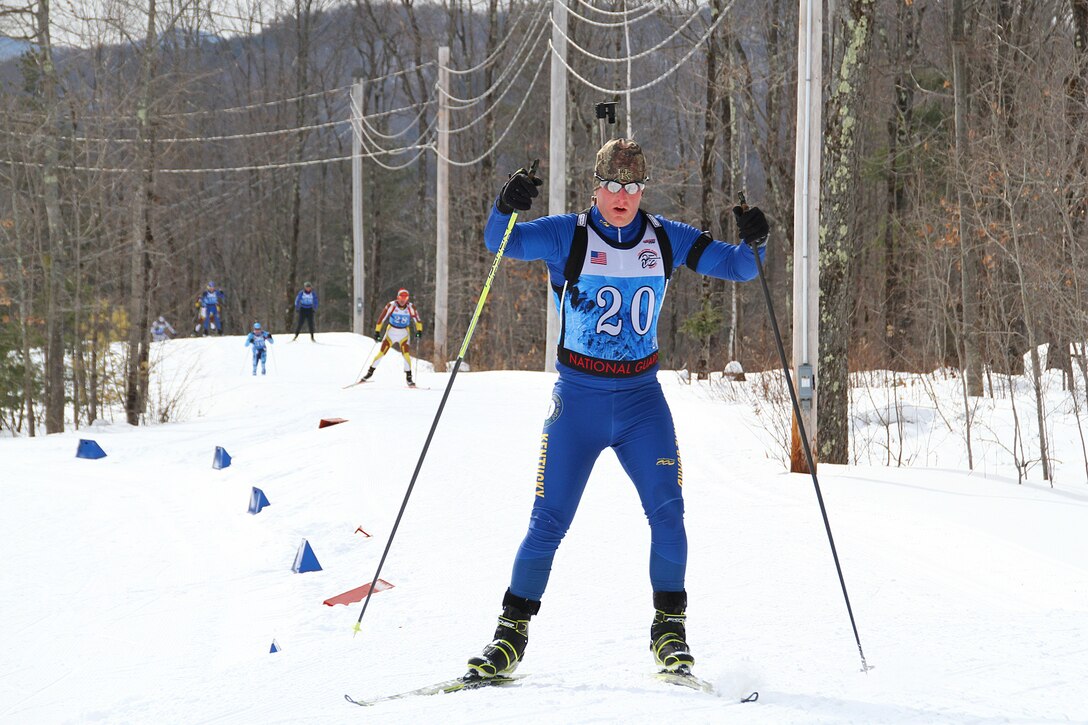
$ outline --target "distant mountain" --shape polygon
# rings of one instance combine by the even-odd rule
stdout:
[[[31,48],[31,44],[26,41],[12,39],[4,36],[0,36],[0,63],[21,55]]]

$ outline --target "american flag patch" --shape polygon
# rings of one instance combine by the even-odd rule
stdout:
[[[600,251],[591,251],[590,256],[590,264],[607,264],[607,259],[606,252]]]

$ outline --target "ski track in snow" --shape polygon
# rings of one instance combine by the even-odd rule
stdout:
[[[0,527],[6,539],[0,594],[0,721],[7,723],[330,723],[351,722],[414,723],[949,723],[1042,725],[1088,721],[1088,548],[1088,485],[1015,484],[1015,472],[971,475],[965,470],[820,465],[820,482],[866,657],[873,670],[863,673],[810,476],[789,475],[767,450],[750,410],[661,373],[676,423],[683,463],[689,546],[689,635],[701,677],[715,683],[719,697],[657,682],[650,654],[649,531],[635,493],[611,451],[601,456],[555,565],[520,673],[531,675],[518,686],[391,701],[362,710],[342,700],[392,694],[457,676],[490,637],[532,502],[539,435],[555,376],[531,372],[463,372],[459,374],[381,576],[395,587],[374,595],[358,636],[351,633],[361,605],[326,607],[321,601],[371,581],[448,377],[421,365],[415,376],[432,391],[406,391],[399,359],[384,360],[371,384],[343,390],[365,364],[373,342],[342,332],[270,347],[267,376],[251,376],[242,337],[180,340],[155,345],[153,394],[171,396],[181,386],[184,422],[133,428],[118,422],[36,439],[0,439]],[[296,575],[289,570],[302,538],[309,540],[324,571]],[[79,438],[94,438],[109,456],[96,462],[73,458]],[[252,485],[263,489],[272,504],[256,516],[245,513]],[[234,458],[225,470],[210,467],[217,444]],[[318,430],[321,417],[344,417],[349,422]],[[736,702],[754,689],[761,693],[757,703]]]

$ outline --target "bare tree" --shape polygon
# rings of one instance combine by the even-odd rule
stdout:
[[[817,447],[820,459],[827,463],[849,463],[849,392],[848,357],[853,295],[850,283],[851,263],[859,248],[857,211],[858,175],[858,138],[863,131],[862,88],[866,80],[873,33],[874,0],[851,0],[840,7],[840,16],[830,23],[833,46],[831,88],[824,110],[825,140],[822,164],[820,249],[820,398]]]

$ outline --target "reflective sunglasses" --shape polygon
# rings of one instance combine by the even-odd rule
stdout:
[[[611,193],[618,193],[621,189],[632,195],[640,192],[644,189],[646,185],[645,181],[639,182],[631,182],[624,184],[616,180],[604,179],[595,175],[599,183],[599,187],[605,189]]]

